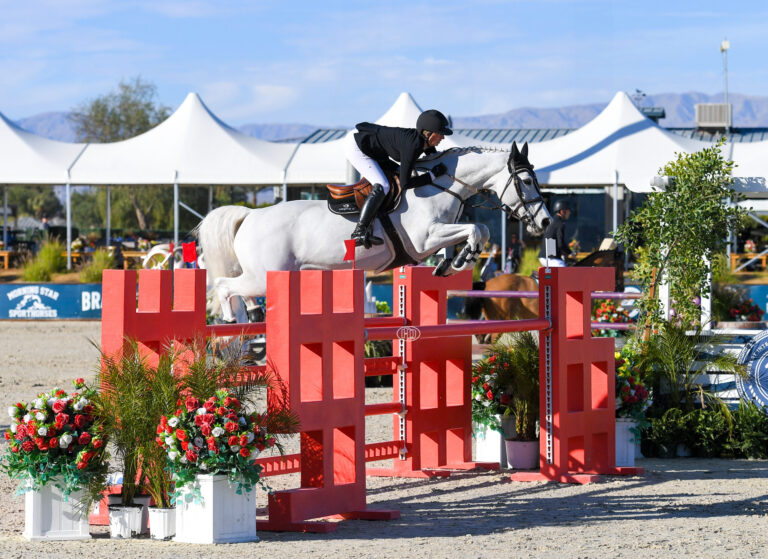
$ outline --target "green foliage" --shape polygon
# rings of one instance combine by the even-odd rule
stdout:
[[[725,353],[717,353],[717,337],[703,336],[699,327],[689,336],[684,326],[665,322],[660,325],[658,333],[650,338],[645,356],[647,369],[651,376],[654,398],[654,404],[662,408],[680,408],[686,411],[692,410],[695,405],[714,406],[722,406],[722,402],[713,394],[702,390],[696,380],[699,374],[709,371],[720,371],[743,376],[747,374],[744,366],[738,363],[735,356]]]
[[[541,266],[538,256],[539,252],[538,248],[534,247],[529,247],[524,249],[519,269],[518,269],[517,273],[524,276],[529,276]]]
[[[731,172],[735,164],[724,159],[721,153],[722,141],[715,146],[691,154],[683,153],[659,170],[659,174],[675,178],[665,191],[655,190],[646,200],[615,233],[615,240],[633,251],[644,246],[644,251],[638,253],[638,262],[635,268],[635,276],[642,284],[646,297],[638,302],[654,324],[660,320],[659,300],[648,296],[663,276],[668,278],[671,298],[677,315],[685,325],[692,325],[699,320],[700,311],[694,300],[701,293],[707,293],[708,260],[712,262],[729,230],[739,230],[745,210],[728,205],[728,199],[734,201],[741,198],[732,187]]]
[[[536,423],[539,413],[539,350],[536,337],[530,332],[503,334],[487,351],[485,357],[473,366],[472,389],[472,413],[473,421],[500,432],[501,426],[496,416],[502,413],[513,416],[515,420],[515,439],[525,441],[537,440]]]
[[[677,408],[670,408],[661,417],[652,419],[646,437],[656,448],[656,452],[663,457],[675,457],[676,446],[682,442],[683,424],[683,411]]]
[[[24,264],[22,276],[25,281],[37,282],[50,281],[54,273],[60,273],[66,270],[66,263],[65,248],[63,244],[57,240],[51,240],[43,242],[36,256]]]
[[[15,208],[18,216],[28,215],[40,219],[43,217],[50,217],[60,214],[62,209],[62,204],[56,196],[53,187],[49,186],[33,185],[28,186],[9,186],[7,191],[8,193],[8,205]]]
[[[768,459],[768,414],[766,408],[760,408],[753,402],[740,402],[738,409],[732,412],[733,420],[733,433],[728,448],[734,456],[757,459]]]
[[[81,270],[81,281],[88,283],[101,283],[102,279],[103,270],[113,268],[115,264],[113,256],[106,249],[98,249],[92,253],[91,261],[86,264]]]

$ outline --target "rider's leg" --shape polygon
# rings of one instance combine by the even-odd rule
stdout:
[[[386,192],[382,186],[377,183],[372,186],[371,192],[365,202],[361,210],[358,223],[350,237],[356,241],[356,246],[364,245],[366,249],[374,245],[382,245],[384,241],[380,238],[372,235],[371,225],[386,196]]]

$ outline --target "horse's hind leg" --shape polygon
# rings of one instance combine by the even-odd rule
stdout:
[[[259,282],[252,276],[242,274],[236,278],[223,277],[217,278],[215,282],[215,288],[222,308],[223,320],[227,322],[234,322],[235,318],[231,302],[231,298],[236,295],[241,296],[246,302],[248,308],[248,302],[255,306],[253,298],[264,295],[264,291]]]

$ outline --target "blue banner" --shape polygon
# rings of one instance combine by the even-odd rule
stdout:
[[[101,319],[101,284],[0,284],[0,320],[61,319]]]

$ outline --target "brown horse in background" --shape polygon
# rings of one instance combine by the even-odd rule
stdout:
[[[467,298],[465,305],[465,312],[470,319],[479,319],[481,314],[488,320],[508,320],[538,318],[538,298],[522,298],[493,297],[489,298]],[[515,274],[503,274],[492,278],[486,282],[478,282],[473,285],[473,290],[498,291],[538,291],[538,281],[532,277]],[[614,250],[595,251],[581,260],[575,262],[572,266],[614,267],[616,271],[616,279],[615,290],[620,292],[624,290],[624,280],[623,273],[624,257],[623,252]]]

